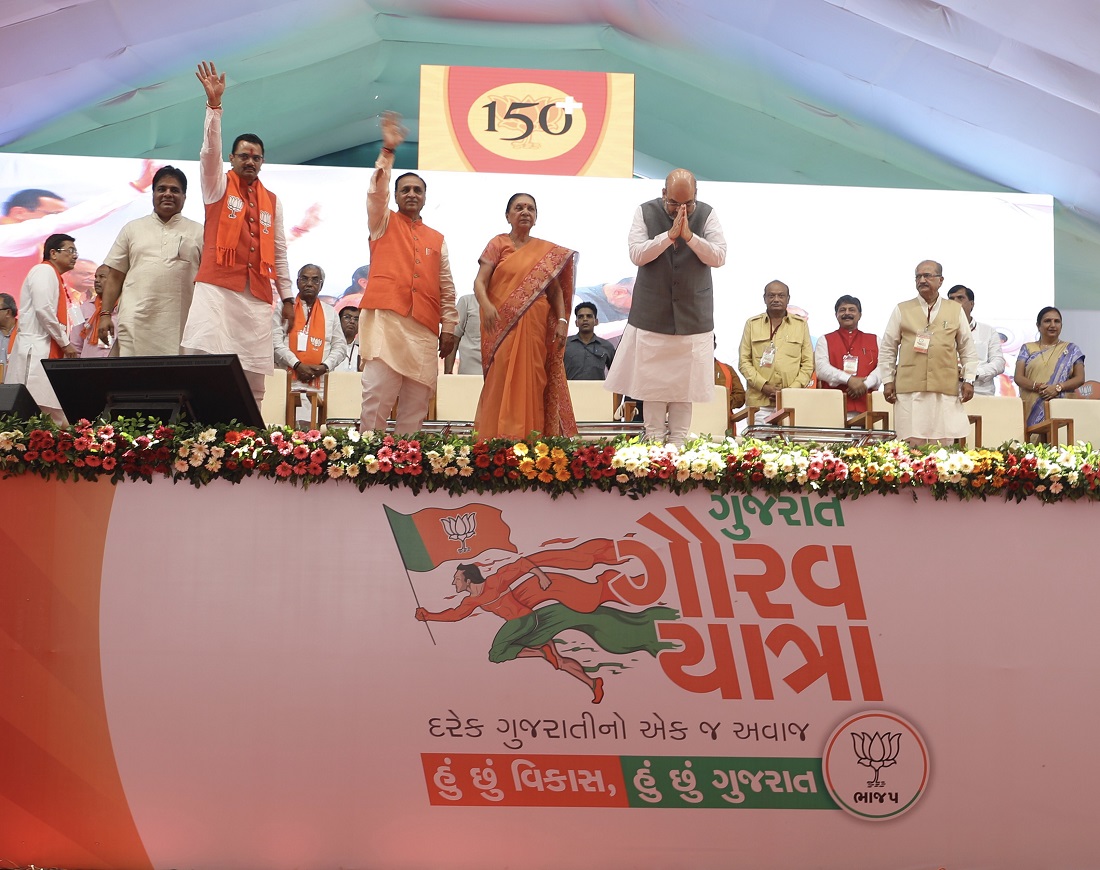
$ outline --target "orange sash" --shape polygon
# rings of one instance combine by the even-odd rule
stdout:
[[[12,352],[18,330],[18,323],[16,322],[13,326],[12,330],[8,338],[7,347],[7,358],[11,357]]]
[[[57,277],[59,290],[57,309],[57,319],[63,329],[63,334],[68,336],[68,311],[70,304],[70,296],[69,291],[62,278],[61,274],[52,263],[48,263],[54,270]],[[63,357],[62,348],[51,337],[50,344],[49,359],[59,359]]]
[[[288,337],[292,344],[291,350],[302,363],[312,366],[320,365],[324,361],[325,331],[325,313],[319,300],[315,300],[311,308],[307,324],[303,303],[300,298],[295,301],[294,318],[292,328]],[[305,350],[297,351],[297,336],[308,329],[308,336]]]
[[[233,266],[236,262],[236,253],[241,231],[245,221],[238,218],[246,210],[242,196],[239,176],[231,170],[227,172],[227,190],[223,198],[224,210],[218,219],[216,241],[216,262],[223,266]],[[275,276],[275,241],[274,224],[275,206],[274,199],[258,179],[254,184],[257,198],[261,228],[260,238],[260,273],[269,278]]]
[[[98,344],[98,330],[99,322],[102,311],[102,297],[95,293],[94,310],[92,315],[81,329],[83,338],[86,344],[89,340],[93,344]]]

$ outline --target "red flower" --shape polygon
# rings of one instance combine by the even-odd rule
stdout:
[[[223,440],[228,444],[238,444],[242,439],[242,434],[234,430],[231,430],[226,433]]]
[[[280,462],[276,467],[275,472],[277,476],[285,478],[291,476],[292,468],[287,462]]]
[[[111,456],[107,456],[102,459],[102,468],[106,471],[110,471],[114,469],[116,465],[116,461],[115,457]]]

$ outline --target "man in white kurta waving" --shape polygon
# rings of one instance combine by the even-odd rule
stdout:
[[[207,95],[204,141],[200,153],[200,180],[206,214],[202,257],[190,310],[181,343],[185,354],[237,354],[259,408],[264,396],[266,376],[274,371],[271,310],[277,295],[281,302],[283,319],[289,322],[294,313],[292,287],[288,272],[282,203],[258,179],[264,158],[263,141],[252,132],[236,137],[230,152],[230,171],[223,172],[221,149],[222,98],[226,85],[226,75],[218,73],[213,62],[202,62],[195,72]]]

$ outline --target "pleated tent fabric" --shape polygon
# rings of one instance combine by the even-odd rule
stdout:
[[[212,58],[228,72],[234,129],[262,131],[272,162],[372,165],[378,146],[378,115],[389,107],[409,118],[411,144],[416,142],[420,64],[444,64],[633,72],[636,76],[636,174],[658,178],[674,165],[690,166],[700,177],[719,180],[990,190],[1010,189],[1056,195],[1057,301],[1067,308],[1098,310],[1093,277],[1100,269],[1100,154],[1092,145],[1100,135],[1100,7],[1080,0],[997,0],[607,0],[520,4],[498,0],[282,0],[242,7],[207,0],[155,6],[139,0],[25,0],[0,13],[0,151],[192,160],[197,150],[203,100],[191,72],[199,59]]]

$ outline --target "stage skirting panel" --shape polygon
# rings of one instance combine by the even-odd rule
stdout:
[[[451,496],[332,483],[303,490],[257,478],[196,488],[169,482],[56,482],[25,475],[0,482],[5,511],[0,638],[0,857],[16,865],[94,868],[706,868],[1015,868],[1095,866],[1100,746],[1090,735],[1099,712],[1100,652],[1093,627],[1100,597],[1091,566],[1097,505],[942,501],[907,495],[838,500],[811,495],[765,496],[654,493],[638,500],[596,491],[554,501],[542,493]],[[478,564],[484,583],[471,583],[458,564]]]

